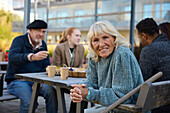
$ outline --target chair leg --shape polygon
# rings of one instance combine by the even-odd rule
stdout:
[[[95,106],[95,104],[91,102],[91,107]]]

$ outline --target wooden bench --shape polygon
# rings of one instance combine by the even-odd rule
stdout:
[[[11,94],[7,91],[7,89],[3,90],[3,96],[0,97],[0,102],[7,101],[15,99],[19,99],[17,97]]]
[[[149,110],[153,110],[152,109],[160,107],[165,105],[170,104],[170,80],[166,81],[158,82],[153,83],[147,82],[143,84],[140,90],[139,95],[137,100],[136,105],[130,104],[121,104],[115,109],[118,109],[122,111],[126,111],[136,113],[144,113]]]
[[[8,89],[3,88],[4,80],[4,78],[6,71],[0,71],[1,76],[0,74],[0,76],[2,80],[0,80],[1,84],[2,85],[0,89],[3,93],[1,97],[0,95],[0,102],[11,100],[15,99],[19,99],[17,97],[11,94],[6,90]]]

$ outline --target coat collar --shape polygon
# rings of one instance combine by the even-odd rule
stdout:
[[[66,60],[69,68],[70,67],[70,62],[71,62],[71,55],[70,55],[69,44],[68,44],[68,41],[64,42],[65,54],[66,55]],[[76,58],[77,60],[80,59],[78,57],[81,57],[79,56],[79,49],[78,49],[78,46],[75,46],[74,50],[75,48],[74,61],[75,61]],[[73,65],[74,65],[74,62]],[[77,58],[76,57],[77,57]]]
[[[25,39],[25,45],[30,48],[32,48],[32,45],[29,43],[28,34],[27,32],[24,36],[25,37],[24,41]]]
[[[24,36],[24,40],[26,41],[24,41],[26,46],[29,48],[33,49],[33,46],[30,44],[28,34],[27,32]],[[34,50],[38,49],[42,49],[44,47],[42,46],[43,44],[42,44],[37,48]],[[43,41],[41,42],[43,43]]]
[[[71,58],[70,54],[69,50],[70,52],[69,47],[67,40],[65,43],[64,41],[64,47],[65,48],[64,51],[65,49],[66,60],[69,68],[70,66]]]
[[[165,34],[163,33],[159,34],[152,42],[163,41],[168,41],[168,40]]]

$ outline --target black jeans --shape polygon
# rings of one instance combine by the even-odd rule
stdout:
[[[69,113],[76,113],[76,105],[78,104],[71,101],[71,104]],[[84,109],[86,109],[88,104],[88,102],[86,101],[82,101],[81,104],[81,113],[84,113]]]

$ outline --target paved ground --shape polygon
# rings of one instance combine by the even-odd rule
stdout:
[[[18,99],[9,101],[0,102],[0,113],[18,113],[20,102],[20,100]],[[39,97],[38,100],[39,105],[37,109],[36,108],[36,113],[46,113],[45,101],[43,97]],[[70,106],[70,102],[71,102],[70,98],[68,94],[65,94],[66,104],[67,111],[69,111]]]
[[[19,109],[20,101],[19,99],[15,99],[15,100],[8,101],[0,102],[0,113],[18,113]],[[36,110],[36,113],[46,113],[46,109],[45,102],[44,98],[39,96],[38,99],[39,106],[38,107]],[[70,107],[70,102],[71,102],[69,94],[65,94],[66,106],[67,113],[69,111]],[[89,108],[91,104],[89,102],[88,106]]]

